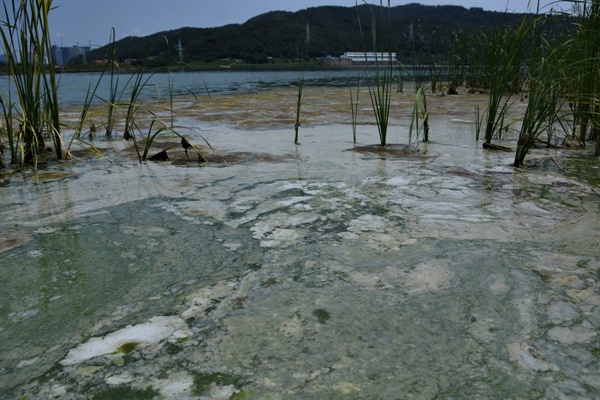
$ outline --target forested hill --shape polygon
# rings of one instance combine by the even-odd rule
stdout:
[[[524,15],[486,11],[481,8],[465,8],[461,6],[426,6],[414,3],[390,8],[388,22],[388,9],[364,4],[357,7],[325,6],[310,8],[296,12],[275,11],[257,16],[242,24],[235,24],[214,28],[198,28],[184,27],[176,30],[161,32],[145,37],[129,37],[115,43],[117,58],[146,59],[151,48],[150,58],[157,64],[166,64],[177,62],[179,54],[178,45],[181,40],[184,62],[242,59],[251,63],[264,63],[271,59],[295,59],[304,48],[308,23],[310,34],[310,40],[307,50],[308,57],[314,58],[340,55],[347,51],[372,50],[371,21],[375,19],[378,30],[391,29],[392,51],[397,52],[399,57],[405,57],[416,51],[425,51],[432,56],[446,54],[456,41],[486,27],[491,27],[501,22],[511,24],[521,20]],[[111,45],[92,51],[87,59],[101,59],[108,56]],[[361,38],[361,27],[365,39]]]

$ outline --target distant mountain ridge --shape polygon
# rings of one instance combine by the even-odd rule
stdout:
[[[144,37],[130,37],[122,39],[115,43],[116,53],[119,59],[142,59],[148,56],[148,49],[152,49],[150,57],[157,65],[177,62],[179,55],[177,44],[181,41],[183,60],[187,62],[210,61],[225,59],[241,59],[251,63],[265,63],[272,59],[295,59],[304,48],[307,23],[310,30],[310,41],[306,49],[307,56],[311,58],[340,55],[347,51],[371,50],[371,19],[375,18],[377,28],[385,30],[391,27],[392,50],[400,57],[407,56],[416,51],[424,51],[433,56],[447,53],[458,35],[468,35],[501,22],[510,24],[521,20],[524,14],[503,13],[459,6],[429,6],[413,3],[390,8],[388,21],[388,9],[363,4],[357,7],[327,6],[314,7],[294,12],[274,11],[256,16],[241,24],[234,24],[213,28],[201,28],[183,27],[175,30],[160,32]],[[105,58],[111,45],[89,52],[88,60]],[[364,41],[361,37],[360,24],[364,35]]]

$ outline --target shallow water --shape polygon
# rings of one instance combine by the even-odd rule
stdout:
[[[600,396],[598,331],[600,324],[599,189],[596,183],[561,172],[511,168],[512,154],[484,152],[475,141],[471,113],[475,99],[432,99],[431,144],[420,144],[420,152],[403,158],[351,151],[352,130],[341,114],[341,91],[309,94],[298,147],[292,143],[293,126],[284,124],[295,104],[282,104],[289,92],[284,89],[217,99],[205,107],[181,105],[187,118],[180,122],[194,126],[220,154],[245,154],[228,164],[214,162],[202,167],[185,161],[183,153],[172,153],[173,162],[137,164],[118,139],[96,141],[114,161],[111,165],[92,159],[64,163],[40,172],[38,180],[14,181],[2,188],[0,274],[0,398],[120,398],[270,398],[277,399],[338,398],[424,399],[529,398],[596,398]],[[401,110],[410,108],[409,95],[396,98],[398,112],[391,127],[391,143],[408,143],[407,122]],[[377,134],[365,111],[359,130],[359,145],[376,144]],[[528,159],[566,158],[538,149]],[[248,105],[244,113],[232,114],[242,104]]]

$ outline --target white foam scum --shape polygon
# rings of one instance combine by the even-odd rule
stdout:
[[[88,342],[84,343],[69,351],[66,357],[59,363],[65,366],[75,365],[99,356],[115,353],[117,353],[122,346],[129,343],[136,343],[141,346],[158,343],[168,338],[180,339],[188,336],[187,326],[183,320],[176,316],[154,316],[147,322],[136,325],[130,325],[124,328],[101,337],[92,338]]]

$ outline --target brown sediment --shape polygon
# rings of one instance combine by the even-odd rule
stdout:
[[[5,232],[0,234],[0,253],[13,249],[17,247],[25,244],[31,241],[32,237],[26,233],[20,232]]]
[[[381,157],[406,157],[422,159],[431,159],[436,158],[438,154],[427,152],[422,152],[411,149],[408,145],[396,144],[389,144],[382,146],[378,144],[373,145],[357,146],[346,150],[363,154],[380,156]]]

